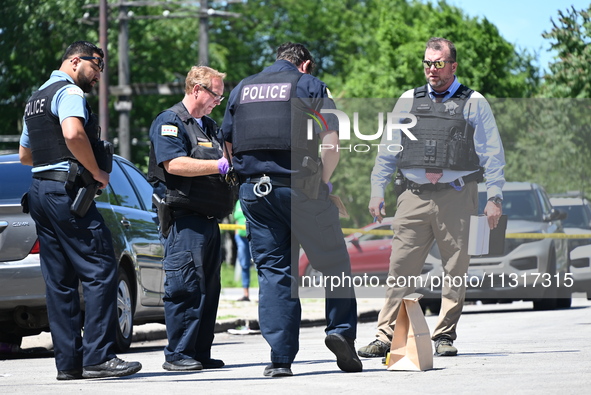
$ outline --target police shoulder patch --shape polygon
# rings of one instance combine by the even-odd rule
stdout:
[[[170,125],[162,125],[161,128],[161,134],[162,136],[166,136],[177,137],[178,135],[178,129],[176,126]]]
[[[74,86],[66,89],[66,93],[69,95],[77,95],[79,96],[84,97],[84,93],[80,87]]]

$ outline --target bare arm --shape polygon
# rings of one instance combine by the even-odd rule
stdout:
[[[323,166],[322,171],[322,179],[326,184],[332,175],[338,164],[340,158],[340,154],[337,148],[339,144],[338,132],[333,130],[329,130],[320,133],[321,144],[323,144],[323,149],[321,151],[321,157]],[[332,147],[325,149],[324,147]]]
[[[97,163],[89,140],[84,128],[82,120],[77,117],[67,117],[62,123],[62,128],[63,134],[67,147],[74,156],[82,165],[85,169],[91,173],[94,179],[102,184],[102,188],[106,187],[109,181],[109,174],[99,168]]]
[[[19,145],[19,156],[20,162],[24,165],[32,166],[33,164],[32,154],[30,148],[27,148]]]
[[[218,160],[211,160],[197,159],[185,156],[182,156],[163,162],[164,169],[169,173],[178,176],[189,177],[202,176],[220,173],[218,166]]]

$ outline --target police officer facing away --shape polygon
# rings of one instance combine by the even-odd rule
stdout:
[[[172,223],[163,223],[161,214],[160,230],[165,250],[163,264],[166,275],[164,301],[168,343],[164,350],[165,356],[164,370],[172,371],[196,370],[224,367],[224,361],[210,358],[221,286],[220,281],[221,253],[218,220],[231,213],[234,203],[232,194],[222,175],[229,171],[228,161],[223,155],[223,142],[218,135],[218,128],[215,122],[207,116],[223,99],[223,80],[225,74],[204,66],[194,66],[186,75],[184,99],[158,115],[151,125],[150,136],[152,147],[149,174],[166,186],[165,206],[160,206],[158,210],[171,210]]]
[[[381,143],[400,143],[404,149],[400,153],[380,152],[376,159],[371,178],[371,197],[368,211],[380,221],[385,213],[384,192],[397,168],[403,175],[397,180],[407,189],[398,196],[397,209],[392,226],[394,233],[389,273],[392,278],[419,276],[432,243],[436,240],[442,257],[444,274],[455,281],[444,281],[439,319],[432,336],[437,356],[456,356],[458,350],[453,346],[465,296],[465,284],[458,282],[467,272],[469,263],[468,244],[470,216],[477,214],[478,204],[477,183],[486,178],[488,202],[484,210],[491,229],[496,227],[502,212],[502,188],[505,182],[503,169],[505,164],[504,153],[496,122],[489,105],[482,95],[460,84],[455,76],[457,66],[455,45],[444,38],[432,38],[427,43],[423,62],[427,85],[405,92],[395,106],[394,113],[412,113],[419,122],[409,130],[417,140],[401,132],[392,134],[392,142],[385,133]],[[364,357],[383,357],[390,349],[395,322],[403,297],[415,291],[409,287],[391,287],[387,290],[385,303],[379,315],[377,338],[367,346],[359,348],[358,354]]]
[[[114,256],[111,234],[93,201],[85,215],[80,217],[70,212],[70,208],[79,188],[84,187],[82,180],[85,172],[104,188],[109,183],[109,174],[96,163],[106,161],[94,153],[92,148],[100,146],[98,123],[83,94],[88,93],[99,80],[103,69],[103,51],[89,42],[79,41],[70,45],[63,56],[61,67],[32,95],[27,104],[24,117],[24,127],[19,146],[20,161],[26,165],[33,165],[33,181],[27,196],[31,215],[35,222],[40,244],[40,262],[46,285],[47,308],[59,380],[124,376],[138,372],[142,367],[140,363],[123,361],[115,356],[117,271],[117,262]],[[85,305],[84,321],[80,306],[78,283],[82,283]],[[85,332],[81,336],[82,325]]]
[[[329,107],[335,108],[325,84],[309,74],[315,64],[310,53],[302,44],[285,43],[278,48],[276,62],[259,73],[245,79],[231,92],[222,127],[224,138],[232,147],[234,168],[240,177],[241,184],[239,194],[240,202],[246,217],[252,257],[257,268],[259,283],[259,317],[261,332],[271,348],[271,363],[264,370],[264,377],[292,376],[291,365],[298,351],[301,307],[297,292],[297,268],[291,268],[298,263],[300,243],[314,268],[323,272],[325,276],[350,276],[350,263],[338,217],[338,209],[329,199],[329,180],[339,160],[339,153],[334,149],[321,151],[322,167],[318,168],[318,142],[334,147],[338,146],[338,134],[335,120],[311,140],[307,141],[305,129],[299,129],[292,121],[292,105],[300,99],[313,99]],[[354,341],[356,337],[357,311],[354,289],[343,287],[337,290],[326,289],[326,345],[336,356],[339,369],[349,372],[362,371],[362,365],[355,352]],[[310,100],[309,105],[314,106],[314,100]]]

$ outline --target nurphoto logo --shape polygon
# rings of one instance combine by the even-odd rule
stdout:
[[[392,141],[392,135],[395,130],[399,130],[405,134],[410,140],[418,140],[409,129],[417,125],[417,119],[415,115],[408,113],[403,114],[391,112],[386,113],[386,121],[384,124],[384,112],[377,113],[378,119],[378,128],[376,132],[371,134],[365,134],[360,131],[359,122],[359,112],[353,112],[353,133],[359,139],[365,141],[371,141],[380,140],[385,132],[387,141]],[[351,122],[349,117],[345,112],[334,109],[322,109],[318,112],[310,109],[307,115],[311,118],[307,120],[307,136],[308,140],[312,140],[314,136],[314,122],[321,131],[328,130],[328,124],[322,114],[331,114],[337,117],[338,123],[339,140],[344,141],[351,140]],[[337,151],[343,151],[368,152],[374,147],[379,150],[384,149],[394,153],[402,151],[403,147],[399,144],[363,144],[343,145],[341,144],[336,147],[331,144],[320,144],[320,150],[327,149],[337,149]],[[404,119],[404,123],[400,122]]]

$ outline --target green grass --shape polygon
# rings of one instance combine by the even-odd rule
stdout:
[[[242,286],[241,278],[239,277],[238,281],[235,281],[235,267],[223,261],[221,268],[221,282],[222,288],[241,288]],[[256,271],[252,265],[250,271],[251,272],[250,281],[250,288],[258,288],[258,280]]]

